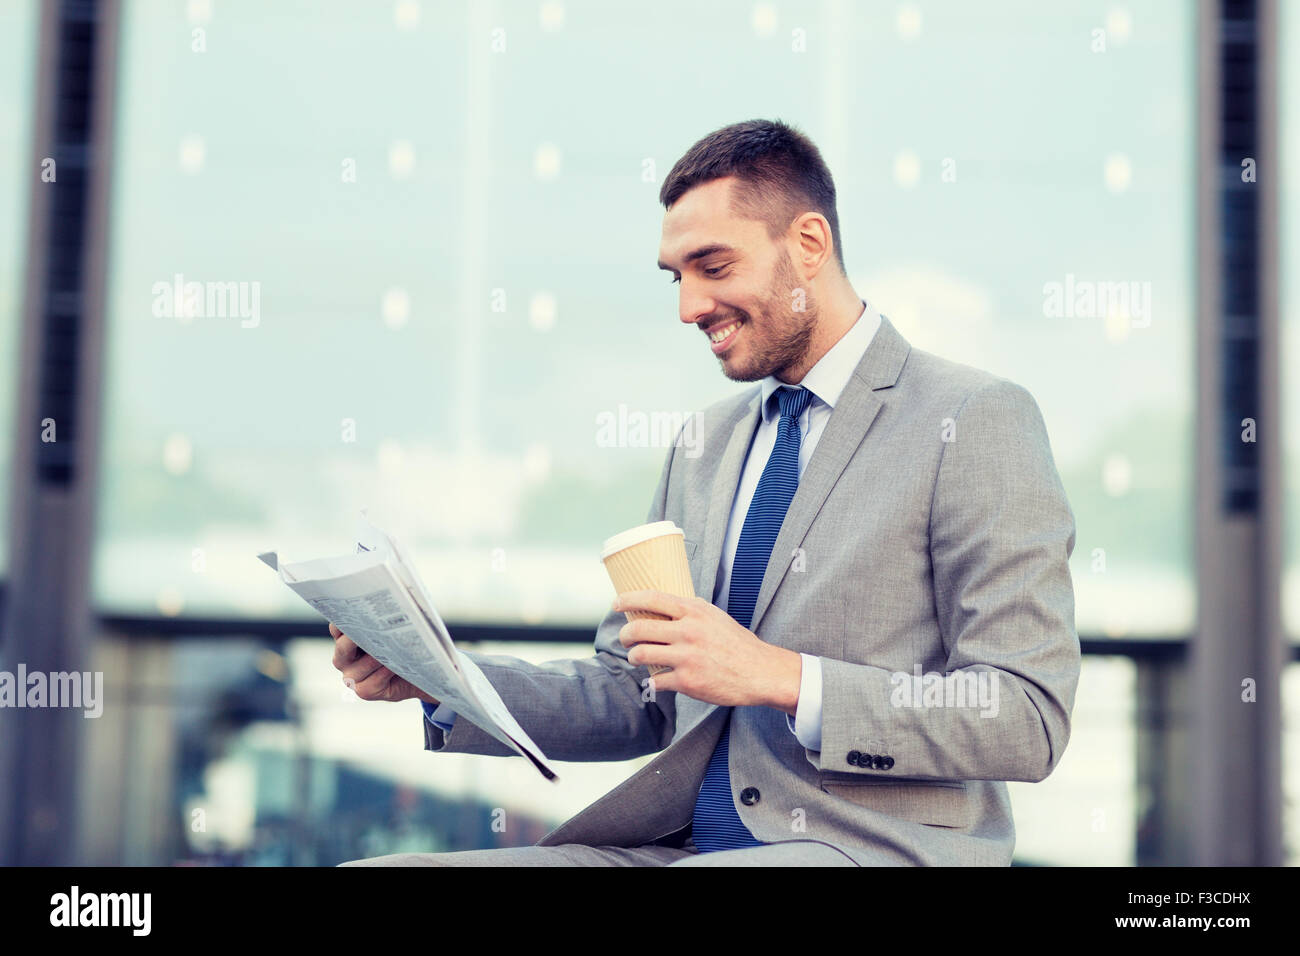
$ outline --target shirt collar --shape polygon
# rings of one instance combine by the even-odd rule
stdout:
[[[880,315],[867,300],[863,300],[863,309],[856,321],[805,375],[798,384],[812,392],[815,400],[820,400],[832,409],[873,339],[880,324]],[[785,383],[770,374],[761,381],[761,408],[765,423],[769,423],[779,415],[779,404],[769,402],[773,393]]]

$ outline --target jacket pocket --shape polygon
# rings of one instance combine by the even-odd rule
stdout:
[[[888,779],[876,777],[846,775],[838,778],[821,777],[820,787],[825,792],[864,808],[912,822],[943,827],[963,828],[969,826],[973,815],[965,781],[929,781]]]

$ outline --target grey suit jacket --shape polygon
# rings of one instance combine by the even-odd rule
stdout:
[[[594,656],[535,665],[500,655],[471,654],[547,757],[564,761],[620,760],[662,751],[647,766],[543,838],[539,843],[630,846],[681,842],[709,759],[730,712],[730,768],[734,795],[754,787],[758,801],[735,801],[738,814],[757,839],[767,843],[810,841],[832,845],[860,864],[1009,865],[1016,837],[1005,780],[1041,781],[1055,768],[1067,743],[1081,661],[1068,560],[1075,544],[1075,526],[1036,400],[1020,385],[913,348],[883,315],[881,325],[830,416],[781,527],[755,606],[750,629],[766,642],[821,658],[823,681],[822,750],[808,751],[791,733],[784,713],[770,707],[719,707],[668,691],[645,700],[646,667],[631,666],[617,636],[626,616],[610,611],[596,630]],[[699,455],[670,450],[646,520],[674,520],[684,531],[697,595],[713,596],[732,501],[760,414],[758,386],[700,412]],[[461,716],[447,735],[424,719],[427,750],[508,756],[514,753]]]

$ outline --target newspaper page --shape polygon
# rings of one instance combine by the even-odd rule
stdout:
[[[384,666],[457,712],[458,719],[467,719],[531,761],[547,780],[559,781],[547,759],[514,718],[491,683],[469,657],[457,649],[426,588],[400,544],[365,518],[363,513],[355,554],[291,563],[282,562],[275,551],[258,555],[292,590]]]

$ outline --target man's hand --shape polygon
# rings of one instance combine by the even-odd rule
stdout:
[[[436,706],[440,702],[417,688],[407,680],[396,675],[362,650],[331,621],[328,628],[335,641],[333,664],[343,675],[344,681],[361,699],[394,702],[414,697]]]
[[[732,706],[772,706],[794,716],[797,710],[802,663],[799,653],[764,642],[721,609],[701,598],[682,598],[659,591],[649,590],[624,593],[612,605],[615,611],[639,610],[663,614],[672,620],[641,619],[627,622],[620,632],[620,642],[629,648],[628,661],[635,665],[659,665],[673,668],[649,679],[656,690],[678,691],[703,702]]]

